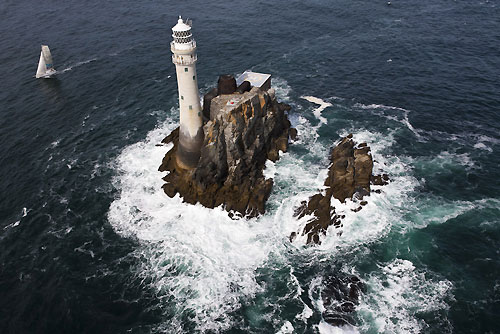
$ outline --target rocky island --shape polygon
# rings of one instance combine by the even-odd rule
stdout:
[[[330,160],[331,164],[329,168],[328,175],[324,183],[326,189],[322,192],[310,197],[308,201],[303,201],[299,207],[295,210],[295,216],[299,218],[309,215],[312,217],[302,231],[302,235],[307,235],[307,243],[320,243],[320,234],[325,234],[329,226],[333,225],[338,228],[342,226],[343,215],[336,215],[335,208],[331,206],[332,197],[342,202],[349,200],[356,200],[360,204],[354,211],[359,211],[368,202],[363,198],[369,195],[371,190],[370,184],[380,185],[384,185],[388,183],[389,179],[386,174],[380,175],[372,175],[373,163],[370,148],[366,143],[356,144],[352,138],[352,134],[349,135],[341,139],[340,143],[333,148],[330,155]],[[289,239],[293,240],[296,236],[298,232],[292,232]]]
[[[217,85],[203,96],[203,107],[199,100],[196,67],[196,43],[192,38],[190,22],[179,17],[177,25],[172,28],[174,40],[171,44],[172,60],[176,67],[179,96],[180,126],[163,140],[161,144],[173,144],[164,157],[158,171],[169,172],[163,179],[165,183],[162,188],[169,197],[180,195],[184,202],[194,204],[199,203],[209,208],[222,206],[231,216],[236,215],[252,217],[265,213],[266,203],[273,186],[273,180],[265,178],[263,171],[267,160],[275,161],[279,159],[279,151],[287,152],[290,139],[295,140],[297,133],[288,119],[289,105],[279,102],[271,85],[271,75],[246,71],[236,79],[230,75],[220,76]],[[387,175],[372,175],[373,161],[370,148],[366,143],[356,143],[349,134],[332,149],[330,156],[330,165],[323,189],[296,208],[294,216],[299,219],[306,217],[307,223],[301,231],[292,232],[290,236],[291,243],[300,234],[307,237],[307,244],[317,244],[330,226],[341,227],[345,216],[338,214],[332,203],[344,202],[350,200],[360,205],[352,211],[359,211],[367,202],[365,197],[370,195],[372,184],[383,185],[389,181]],[[324,308],[321,315],[325,321],[335,326],[340,326],[353,323],[353,313],[365,286],[356,275],[340,275],[336,274],[327,276],[321,296]]]
[[[237,88],[234,76],[220,76],[217,88],[213,89],[205,95],[203,111],[204,123],[203,129],[204,137],[198,162],[194,168],[186,169],[179,166],[175,157],[179,146],[179,129],[174,130],[162,143],[173,143],[173,147],[165,156],[159,170],[170,172],[164,179],[167,183],[163,187],[167,195],[173,198],[178,192],[185,202],[194,204],[198,202],[207,207],[212,208],[223,205],[226,210],[237,212],[242,215],[255,216],[265,212],[265,205],[273,185],[273,179],[265,179],[263,172],[266,160],[276,161],[279,157],[279,151],[287,152],[289,135],[296,136],[296,130],[291,128],[287,115],[290,106],[277,101],[274,90],[267,85],[260,87],[252,87],[249,81],[243,81]]]
[[[174,39],[171,44],[172,60],[176,67],[179,96],[180,126],[163,140],[163,144],[174,144],[164,157],[159,170],[168,172],[164,179],[163,189],[168,196],[173,197],[179,194],[186,203],[199,203],[209,208],[222,206],[232,215],[236,214],[253,217],[265,213],[265,205],[273,185],[273,180],[265,178],[263,171],[267,159],[275,162],[279,157],[279,151],[287,152],[289,139],[297,137],[297,132],[291,125],[287,115],[291,106],[279,102],[271,85],[271,75],[246,71],[236,79],[230,75],[224,75],[219,78],[217,86],[204,95],[202,108],[199,97],[196,68],[197,56],[196,51],[197,45],[192,37],[190,21],[184,21],[181,17],[172,29]],[[363,198],[371,193],[370,183],[383,184],[388,181],[387,176],[372,176],[373,162],[370,150],[366,143],[355,144],[350,135],[340,141],[332,151],[330,159],[331,163],[325,185],[326,189],[303,202],[296,211],[296,217],[311,216],[303,231],[291,233],[291,241],[299,233],[307,236],[307,243],[320,243],[320,234],[325,234],[329,226],[341,227],[343,216],[337,214],[331,204],[333,197],[342,202],[351,199],[358,201],[360,205],[356,210],[360,210],[366,203]]]

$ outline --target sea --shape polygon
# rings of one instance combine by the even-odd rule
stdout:
[[[159,1],[0,0],[0,153],[0,333],[500,333],[500,3],[496,0],[390,0]],[[163,175],[158,168],[170,146],[158,145],[179,123],[177,83],[170,50],[171,30],[180,16],[191,19],[198,48],[197,70],[200,96],[214,86],[220,73],[237,75],[247,70],[272,74],[272,84],[279,100],[293,106],[288,115],[299,136],[276,163],[268,162],[264,174],[275,181],[265,214],[256,218],[230,218],[223,209],[184,204],[181,197],[168,198],[161,189]],[[337,205],[337,211],[346,215],[342,229],[329,229],[319,245],[307,245],[301,236],[290,243],[289,234],[302,229],[308,218],[294,218],[294,209],[304,200],[324,188],[331,148],[350,132],[357,142],[366,142],[371,148],[375,173],[388,173],[391,182],[368,197],[366,206],[355,214],[350,201]],[[324,320],[324,292],[330,279],[358,276],[365,288],[347,325],[335,327]],[[42,43],[50,46],[58,76],[54,79],[34,79]]]

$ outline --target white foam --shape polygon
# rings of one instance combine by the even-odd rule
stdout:
[[[460,154],[452,152],[446,151],[442,151],[437,155],[433,157],[423,157],[413,161],[416,164],[422,165],[422,167],[432,169],[442,169],[446,171],[450,171],[450,167],[459,166],[466,167],[467,170],[477,167],[475,161],[471,157],[469,153],[462,153]]]
[[[476,135],[479,141],[481,142],[485,142],[497,145],[500,144],[500,139],[494,138],[481,134],[477,135]]]
[[[421,134],[415,129],[409,121],[408,117],[409,111],[405,111],[404,114],[403,122],[407,127],[410,131],[412,131],[419,140],[422,140],[423,138]]]
[[[321,115],[321,112],[326,108],[332,106],[332,104],[328,102],[326,102],[319,98],[312,96],[301,96],[301,98],[306,100],[312,103],[318,104],[319,106],[320,107],[313,109],[313,113],[318,120],[319,120],[321,124],[327,124],[327,119]]]
[[[81,61],[69,66],[66,68],[57,72],[64,73],[70,71],[74,68],[77,67],[90,63],[97,60],[97,58],[91,58],[91,59],[83,61]]]
[[[291,101],[290,95],[291,89],[286,80],[282,78],[278,77],[274,77],[272,85],[275,91],[278,100],[286,103],[290,103]]]
[[[6,230],[10,228],[19,226],[19,225],[21,221],[20,220],[13,223],[7,225],[2,229]]]
[[[336,208],[336,213],[345,217],[342,221],[343,225],[341,229],[331,228],[318,248],[327,251],[332,249],[350,247],[374,241],[384,236],[395,226],[405,226],[409,223],[403,218],[412,205],[411,194],[420,183],[409,172],[411,168],[403,157],[388,156],[383,152],[395,142],[392,134],[385,134],[361,130],[353,134],[353,139],[359,143],[365,142],[370,146],[374,162],[374,173],[389,173],[390,183],[384,186],[372,186],[373,190],[380,189],[381,193],[372,192],[369,197],[364,198],[368,203],[358,212],[352,211],[360,206],[359,201],[355,200],[347,200],[344,204],[333,198],[331,204]],[[340,136],[346,136],[350,131],[340,132]]]
[[[292,334],[294,332],[294,328],[292,324],[288,321],[285,321],[285,322],[281,328],[277,333],[278,334]]]
[[[271,253],[283,254],[290,233],[296,229],[292,201],[282,201],[292,193],[297,200],[305,199],[321,186],[326,175],[326,170],[316,164],[313,159],[327,159],[328,148],[317,142],[317,135],[305,118],[298,123],[301,141],[296,144],[318,149],[311,150],[311,162],[305,163],[296,155],[284,153],[276,164],[267,163],[266,173],[277,176],[277,183],[286,183],[287,189],[281,193],[277,186],[268,203],[274,212],[256,219],[230,219],[222,208],[208,209],[201,206],[184,204],[178,196],[172,199],[168,198],[161,189],[163,173],[157,172],[161,160],[170,147],[156,146],[175,126],[175,121],[168,121],[149,133],[145,140],[125,148],[117,159],[114,168],[118,174],[114,180],[115,186],[119,191],[119,197],[111,205],[108,215],[108,219],[116,231],[125,236],[137,238],[142,245],[135,254],[143,260],[136,273],[143,277],[157,293],[160,299],[174,298],[177,317],[186,312],[192,312],[194,321],[200,331],[219,331],[230,327],[232,321],[228,313],[240,307],[241,298],[250,298],[263,289],[255,280],[255,269],[263,265]],[[165,330],[171,332],[179,331],[179,317],[161,326]],[[292,298],[300,298],[300,286],[291,269],[290,274],[291,287],[296,289]],[[310,317],[308,310],[303,309],[304,317]]]
[[[32,209],[28,209],[25,207],[23,207],[21,215],[21,218],[13,223],[7,225],[2,229],[6,230],[10,228],[19,226],[21,222],[22,218],[26,217],[27,215],[31,210]]]
[[[137,252],[137,256],[145,259],[138,274],[151,280],[150,287],[157,291],[159,298],[175,298],[178,316],[186,312],[192,312],[194,321],[200,331],[217,331],[229,327],[231,320],[228,314],[240,306],[240,298],[244,296],[251,297],[262,288],[255,281],[255,269],[263,264],[272,250],[281,245],[282,234],[274,231],[272,222],[261,223],[255,219],[230,219],[225,211],[220,208],[208,209],[201,206],[184,204],[178,196],[172,199],[168,198],[161,189],[163,173],[157,172],[159,163],[169,148],[154,146],[176,126],[167,122],[149,133],[145,141],[127,147],[118,158],[115,166],[119,174],[115,180],[115,185],[120,191],[120,197],[111,204],[108,217],[115,230],[123,235],[138,238],[143,246]],[[174,322],[165,325],[168,332],[178,330]]]
[[[359,332],[356,328],[348,325],[339,327],[335,327],[322,320],[316,327],[318,330],[320,334],[358,334]]]
[[[265,176],[274,178],[275,185],[267,206],[267,214],[256,219],[230,219],[225,211],[220,208],[211,209],[183,203],[179,196],[169,199],[161,189],[163,173],[156,171],[162,159],[171,146],[155,146],[177,125],[177,110],[170,110],[173,116],[150,132],[144,140],[125,148],[116,160],[113,167],[118,172],[113,182],[120,195],[110,206],[108,218],[115,231],[126,237],[136,238],[141,246],[135,252],[141,266],[134,268],[135,274],[143,278],[148,287],[154,290],[169,320],[159,326],[163,332],[182,333],[182,315],[189,314],[198,331],[222,332],[234,325],[230,314],[239,308],[242,300],[248,300],[267,288],[256,281],[256,270],[265,265],[271,254],[285,262],[289,246],[288,237],[291,232],[301,230],[307,222],[307,216],[299,220],[293,218],[294,210],[301,202],[321,189],[327,173],[328,155],[331,144],[321,144],[317,130],[303,117],[296,115],[293,121],[300,138],[293,145],[303,154],[283,153],[276,163],[266,162]],[[366,206],[355,215],[351,210],[358,203],[334,204],[346,213],[342,236],[337,235],[337,229],[330,229],[319,247],[305,247],[305,236],[298,236],[292,247],[314,261],[342,253],[347,249],[376,240],[396,226],[407,224],[403,217],[412,203],[410,195],[419,182],[412,176],[406,158],[387,155],[386,150],[395,142],[392,133],[377,133],[356,129],[342,131],[341,136],[353,131],[356,142],[367,142],[371,147],[375,161],[374,172],[388,172],[391,180],[390,184],[381,188],[381,194],[372,193]],[[322,299],[315,295],[310,297],[315,303],[312,310],[303,302],[304,308],[294,318],[307,322],[314,312],[322,312]],[[301,299],[301,287],[291,268],[288,298]],[[285,80],[273,80],[279,100],[289,100],[290,89]],[[280,313],[266,315],[281,326],[274,330],[290,330],[287,319],[279,319]],[[351,328],[333,329],[327,323],[321,322],[316,327],[323,333],[330,330],[356,331]],[[310,285],[322,284],[321,280],[313,280]]]
[[[416,269],[412,262],[406,260],[396,259],[380,268],[380,271],[373,273],[366,283],[369,292],[362,295],[360,304],[358,308],[358,315],[362,321],[360,328],[363,332],[394,333],[420,333],[426,326],[424,321],[416,317],[417,314],[450,308],[443,300],[447,297],[451,298],[452,283],[446,280],[429,279],[423,271]]]
[[[464,214],[475,210],[490,209],[495,209],[500,207],[500,200],[493,198],[487,198],[471,201],[448,201],[430,196],[425,201],[423,200],[418,203],[418,214],[411,215],[412,227],[419,228],[423,228],[429,225],[441,224],[458,217]]]
[[[406,109],[398,107],[390,106],[378,104],[372,104],[366,105],[359,103],[357,103],[353,106],[363,109],[390,109],[395,110],[402,111],[404,112],[409,110],[406,110]]]
[[[485,145],[484,142],[479,142],[474,145],[474,148],[484,150],[491,152],[493,152],[493,149],[492,148]]]
[[[410,112],[409,110],[403,108],[397,107],[378,104],[374,104],[366,105],[359,103],[357,103],[353,106],[361,109],[373,111],[381,111],[375,114],[386,117],[386,118],[394,121],[399,122],[407,127],[416,137],[418,141],[427,141],[422,135],[419,130],[413,127],[409,120],[408,116]],[[384,111],[388,111],[391,110],[397,111],[402,113],[402,118],[397,116],[389,115],[384,114]]]
[[[305,304],[304,303],[304,307],[302,313],[296,315],[296,319],[297,318],[305,322],[307,322],[307,319],[311,317],[313,315],[313,311],[310,308],[310,307]]]

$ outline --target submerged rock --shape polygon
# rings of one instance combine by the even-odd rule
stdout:
[[[307,235],[307,243],[320,243],[320,234],[325,234],[329,226],[341,227],[341,222],[344,217],[335,214],[335,208],[331,206],[331,201],[332,197],[344,202],[348,199],[354,199],[360,202],[360,206],[353,211],[360,211],[363,206],[367,204],[367,201],[362,201],[364,197],[370,194],[370,184],[371,180],[375,184],[380,184],[379,179],[386,183],[388,182],[388,177],[385,173],[383,176],[372,176],[373,162],[370,150],[366,143],[362,143],[356,146],[352,138],[352,133],[341,140],[339,144],[332,150],[330,157],[331,164],[329,168],[328,175],[324,183],[327,188],[324,193],[319,193],[302,202],[295,212],[296,217],[301,218],[307,215],[312,215],[313,217],[306,225],[301,235]]]
[[[185,202],[193,204],[198,202],[207,207],[213,208],[223,204],[227,211],[234,211],[244,215],[255,216],[265,212],[265,205],[273,185],[272,179],[265,179],[263,172],[267,158],[275,162],[279,157],[279,151],[287,152],[290,126],[286,113],[291,106],[277,102],[273,88],[265,91],[255,87],[243,93],[234,92],[235,83],[224,76],[219,82],[219,90],[223,91],[223,95],[217,94],[212,90],[205,96],[204,103],[210,103],[210,108],[204,106],[204,116],[208,118],[204,126],[204,140],[199,161],[195,169],[183,170],[177,166],[175,156],[178,143],[178,128],[164,139],[162,143],[174,143],[173,147],[165,156],[159,169],[161,171],[170,171],[164,178],[165,182],[163,189],[168,196],[172,197],[179,193]]]
[[[333,276],[326,278],[325,285],[321,292],[321,297],[323,302],[324,310],[322,314],[324,320],[334,326],[354,325],[354,320],[351,314],[355,311],[355,309],[359,302],[359,295],[366,290],[365,286],[357,276],[351,275],[345,277],[339,276]]]

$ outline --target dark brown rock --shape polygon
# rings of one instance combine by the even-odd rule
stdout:
[[[173,142],[177,142],[178,141],[179,133],[179,128],[176,128],[166,137],[162,140],[163,145],[164,144],[168,144]]]
[[[362,206],[358,206],[357,208],[351,210],[354,212],[359,212],[362,208]]]
[[[366,291],[366,287],[356,275],[339,276],[331,276],[325,279],[323,288],[321,292],[321,297],[323,302],[324,310],[322,314],[324,320],[334,326],[354,325],[354,319],[352,315],[359,303],[359,298],[360,294]]]
[[[210,117],[210,107],[212,99],[216,97],[218,95],[217,88],[213,88],[210,90],[204,95],[203,102],[203,115],[206,120],[208,120]]]
[[[280,150],[284,152],[288,149],[288,132],[290,124],[284,110],[289,110],[289,106],[277,102],[272,89],[266,92],[253,87],[250,92],[241,94],[223,95],[212,98],[210,112],[211,117],[204,126],[204,142],[197,167],[192,170],[181,170],[176,164],[175,154],[178,140],[178,130],[174,130],[163,142],[173,142],[174,146],[165,156],[159,170],[170,172],[164,179],[166,183],[163,187],[166,194],[172,198],[178,192],[186,203],[198,203],[210,208],[222,205],[229,211],[238,212],[242,215],[256,216],[265,212],[265,205],[273,185],[272,179],[265,179],[263,171],[266,159],[278,160]]]
[[[333,225],[337,227],[341,227],[341,220],[346,217],[335,215],[335,208],[330,205],[332,196],[342,202],[345,202],[347,198],[361,201],[360,206],[353,210],[355,213],[368,203],[362,199],[370,193],[370,180],[373,180],[372,172],[373,166],[373,162],[370,149],[364,142],[356,147],[351,134],[341,140],[331,152],[330,157],[331,164],[324,184],[326,189],[324,194],[320,193],[313,196],[306,202],[302,202],[300,206],[295,210],[295,215],[299,218],[309,215],[314,216],[305,226],[302,235],[307,235],[307,243],[319,243],[319,235],[325,234],[329,226]]]
[[[296,141],[298,137],[298,133],[296,129],[294,128],[290,128],[289,131],[289,136],[292,141]]]
[[[381,175],[372,175],[371,178],[371,182],[373,185],[377,185],[381,186],[386,185],[389,183],[389,178],[387,174],[383,174]]]

